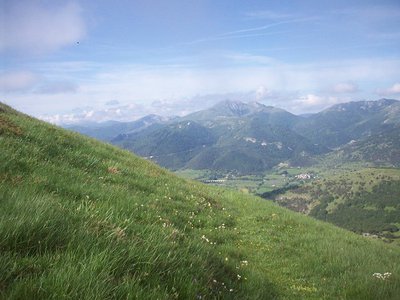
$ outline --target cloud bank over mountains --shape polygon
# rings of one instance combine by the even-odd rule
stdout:
[[[111,4],[106,1],[62,0],[58,1],[38,0],[32,1],[24,0],[18,1],[0,0],[0,21],[0,54],[5,58],[0,70],[0,99],[22,111],[54,122],[99,121],[110,119],[131,120],[151,112],[166,115],[180,115],[208,107],[224,99],[259,102],[283,108],[294,113],[316,112],[335,103],[383,97],[400,98],[400,58],[398,49],[400,44],[400,6],[398,1],[385,0],[378,4],[367,1],[362,4],[339,0],[322,5],[320,1],[312,0],[308,6],[295,1],[289,6],[276,2],[254,1],[254,6],[245,1],[233,6],[230,0],[215,1],[207,0],[191,5],[179,1],[155,2],[165,10],[160,11],[145,1],[116,2]]]

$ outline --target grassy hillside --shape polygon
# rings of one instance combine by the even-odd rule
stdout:
[[[178,178],[166,171],[125,151],[38,121],[18,113],[0,103],[0,298],[15,299],[136,299],[300,299],[395,299],[400,293],[400,249],[363,238],[352,233],[278,207],[261,199],[210,187]],[[387,272],[391,275],[373,275]]]

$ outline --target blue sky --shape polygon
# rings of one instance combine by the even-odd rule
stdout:
[[[163,1],[159,0],[79,1],[0,0],[0,52],[1,56],[0,77],[0,99],[22,111],[53,122],[74,122],[82,120],[100,121],[110,119],[131,120],[149,113],[168,115],[179,115],[207,107],[225,99],[255,101],[284,108],[294,113],[315,112],[334,104],[354,100],[388,98],[400,98],[400,1],[320,1],[239,1],[229,0]]]

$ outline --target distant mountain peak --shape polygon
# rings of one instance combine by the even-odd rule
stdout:
[[[249,113],[250,109],[249,110],[249,105],[240,101],[226,100],[216,104],[212,109],[217,110],[223,113],[228,113],[229,115],[231,114],[235,116],[242,116],[248,113]]]
[[[153,114],[149,114],[135,121],[152,122],[160,122],[167,121],[168,119],[168,118],[160,116],[160,115]]]
[[[258,112],[263,110],[267,107],[266,106],[258,102],[251,102],[247,103],[239,101],[233,100],[229,100],[229,99],[218,103],[211,108],[211,110],[220,114],[220,116],[230,116],[241,117],[250,114]]]

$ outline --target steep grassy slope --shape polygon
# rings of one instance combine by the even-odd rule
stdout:
[[[209,187],[177,178],[168,172],[127,152],[52,126],[20,114],[4,105],[0,106],[0,298],[17,299],[112,299],[116,298],[159,299],[272,299],[326,298],[335,299],[395,299],[400,293],[400,249],[365,239],[354,234],[275,206],[261,199]],[[372,274],[390,272],[384,280]]]

